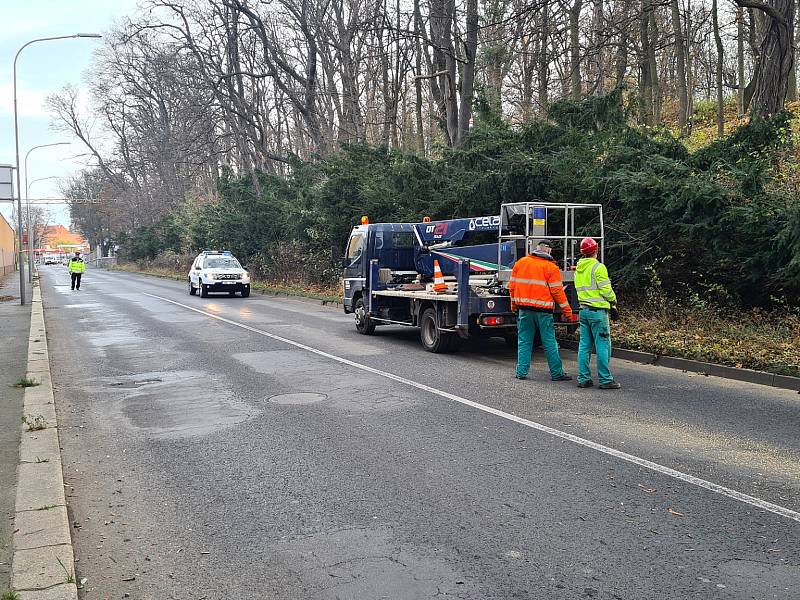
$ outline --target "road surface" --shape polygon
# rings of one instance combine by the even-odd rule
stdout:
[[[613,366],[622,391],[579,390],[573,382],[549,382],[542,356],[537,354],[529,381],[513,379],[514,354],[499,340],[470,345],[454,356],[423,352],[414,330],[380,328],[374,337],[361,336],[341,310],[291,298],[190,297],[186,283],[89,269],[80,291],[71,292],[65,268],[42,268],[43,293],[79,579],[86,578],[81,598],[236,599],[548,599],[799,598],[800,592],[800,397],[798,393],[618,361]],[[568,372],[575,373],[574,353],[564,352]]]

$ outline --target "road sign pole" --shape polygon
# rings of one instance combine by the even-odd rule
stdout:
[[[26,291],[24,269],[24,254],[22,232],[22,215],[20,171],[18,113],[17,88],[17,79],[16,75],[17,61],[20,53],[31,41],[19,48],[15,56],[13,64],[13,100],[15,143],[15,148],[16,158],[15,162],[16,170],[16,180],[18,235],[19,252],[18,257],[20,296],[20,304],[24,306],[25,302]]]

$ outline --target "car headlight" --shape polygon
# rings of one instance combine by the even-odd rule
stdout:
[[[212,273],[207,273],[205,274],[204,274],[206,278],[210,280],[214,280],[214,274]]]
[[[244,283],[249,283],[250,281],[250,279],[249,274],[245,273],[241,275],[241,281]]]

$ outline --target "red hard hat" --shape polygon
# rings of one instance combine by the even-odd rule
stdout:
[[[580,245],[580,253],[584,255],[589,255],[593,254],[597,251],[598,247],[598,243],[591,237],[587,237],[582,239]]]

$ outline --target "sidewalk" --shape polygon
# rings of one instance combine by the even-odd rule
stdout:
[[[24,390],[12,386],[26,374],[31,310],[30,304],[19,305],[19,277],[17,271],[0,276],[0,339],[2,343],[0,350],[0,595],[10,588],[10,578],[12,551],[12,535],[14,523],[16,488],[16,473],[19,460],[19,450]]]

